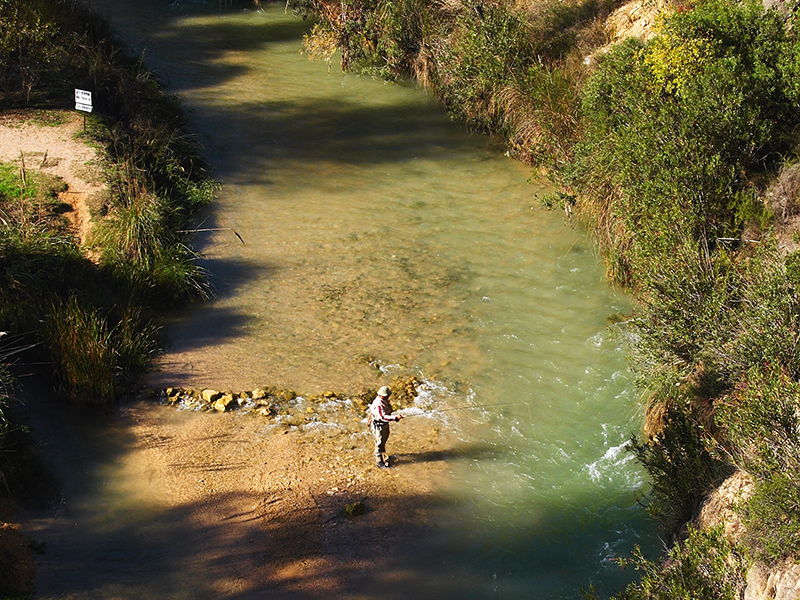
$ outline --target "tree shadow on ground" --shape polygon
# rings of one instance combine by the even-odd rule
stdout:
[[[619,530],[637,516],[623,490],[610,495],[602,491],[530,511],[522,510],[515,521],[495,523],[477,504],[465,506],[448,490],[422,495],[398,487],[389,480],[383,492],[366,495],[345,491],[332,495],[320,490],[298,502],[299,479],[287,487],[256,480],[248,492],[209,490],[207,496],[170,505],[132,489],[112,502],[102,502],[107,488],[128,486],[116,466],[139,447],[163,444],[167,441],[134,436],[117,414],[90,418],[41,397],[30,405],[30,422],[36,435],[44,438],[47,458],[64,485],[63,502],[42,510],[28,510],[25,520],[29,535],[46,550],[39,560],[38,598],[116,598],[123,600],[228,598],[234,600],[346,598],[365,600],[398,600],[412,597],[469,600],[530,597],[579,597],[578,589],[594,582],[601,593],[618,590],[632,578],[603,556],[629,551],[636,539],[625,540],[626,547],[607,548],[608,539],[620,539]],[[185,456],[184,463],[169,467],[183,476],[203,478],[217,471],[241,471],[248,438],[234,439],[234,446],[213,458],[196,456],[202,441],[214,447],[231,434],[226,430],[206,439],[178,438],[177,456]],[[415,461],[495,460],[498,451],[490,446],[465,444],[439,452],[405,453],[395,469],[379,474],[390,478],[414,468]],[[363,514],[349,518],[345,507],[362,502]],[[220,416],[199,414],[193,419],[214,419]]]

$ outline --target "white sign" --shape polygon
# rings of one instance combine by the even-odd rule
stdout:
[[[92,113],[92,93],[89,91],[75,89],[75,109],[77,110]]]

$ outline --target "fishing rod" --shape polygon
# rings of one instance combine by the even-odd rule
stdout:
[[[405,418],[416,416],[421,416],[436,413],[456,411],[486,408],[506,406],[523,405],[527,405],[527,402],[515,402],[511,403],[487,404],[445,409],[436,409],[420,413],[414,413],[406,415],[401,415]]]

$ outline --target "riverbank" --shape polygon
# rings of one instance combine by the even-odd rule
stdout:
[[[48,544],[37,565],[36,598],[224,598],[344,598],[369,597],[369,589],[401,585],[408,575],[395,555],[406,543],[426,532],[451,443],[422,422],[395,425],[388,445],[395,464],[389,471],[374,468],[371,441],[363,428],[281,426],[254,414],[192,412],[145,401],[122,406],[118,414],[88,419],[52,402],[31,399],[28,415],[63,486],[63,503],[49,510],[24,512],[27,535]]]

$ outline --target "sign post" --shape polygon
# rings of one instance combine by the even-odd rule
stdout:
[[[89,91],[75,89],[75,109],[83,112],[84,113],[83,117],[84,133],[86,132],[86,112],[91,113],[93,108],[92,103],[92,93]]]

